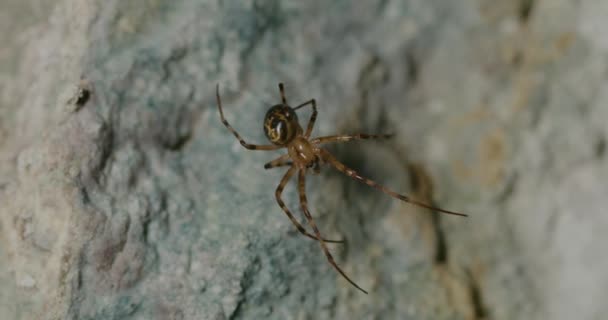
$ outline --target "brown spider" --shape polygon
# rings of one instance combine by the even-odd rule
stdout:
[[[305,176],[308,169],[312,169],[315,173],[319,173],[319,163],[326,163],[343,173],[400,200],[425,208],[449,214],[464,216],[468,215],[437,208],[411,199],[405,195],[399,194],[369,179],[362,177],[355,171],[347,167],[318,145],[329,142],[343,142],[360,139],[388,138],[392,136],[384,134],[378,135],[361,134],[324,136],[312,139],[310,138],[317,115],[316,100],[312,99],[292,108],[287,104],[283,84],[279,83],[279,87],[282,103],[272,106],[266,113],[264,123],[264,132],[272,145],[256,145],[245,142],[235,129],[228,123],[224,117],[219,91],[219,83],[216,87],[216,92],[218,107],[222,123],[228,128],[239,141],[242,146],[251,150],[275,150],[287,147],[287,153],[265,164],[264,168],[268,169],[283,166],[290,166],[275,190],[276,201],[300,233],[319,242],[330,264],[350,283],[358,289],[367,294],[367,292],[350,279],[336,263],[327,247],[326,242],[341,243],[341,240],[329,240],[322,237],[318,228],[308,209],[307,200],[305,192]],[[298,188],[301,207],[306,219],[314,231],[314,235],[309,233],[296,219],[281,199],[282,190],[291,178],[298,171]],[[295,111],[307,105],[311,105],[312,112],[305,133],[300,125]]]

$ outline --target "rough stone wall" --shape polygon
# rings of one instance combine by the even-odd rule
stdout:
[[[606,157],[608,54],[608,4],[599,0],[440,1],[418,0],[323,1],[206,1],[202,0],[72,1],[43,2],[9,0],[0,4],[0,185],[0,313],[9,319],[599,319],[608,312],[608,257],[602,254],[608,228],[608,161]],[[347,244],[330,246],[340,266],[370,294],[359,293],[330,267],[317,244],[296,232],[273,198],[283,170],[263,171],[263,164],[280,154],[244,150],[220,122],[215,101],[215,84],[220,83],[226,117],[248,140],[263,143],[262,118],[267,108],[279,101],[278,82],[284,82],[291,105],[316,97],[320,110],[314,134],[393,132],[396,138],[385,142],[352,142],[328,147],[338,158],[367,176],[422,201],[471,214],[469,218],[439,216],[398,201],[327,168],[308,178],[309,204],[319,226],[327,238],[346,238]],[[294,185],[284,195],[287,204],[299,214]],[[77,99],[78,88],[92,91],[88,99]]]

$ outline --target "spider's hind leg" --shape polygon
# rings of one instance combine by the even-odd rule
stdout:
[[[284,175],[276,189],[275,194],[276,200],[280,207],[288,217],[300,233],[312,239],[324,242],[333,243],[344,243],[344,240],[333,240],[321,238],[319,234],[315,235],[310,234],[298,221],[290,211],[280,197],[285,186],[294,174],[297,168],[292,166]]]
[[[346,142],[354,140],[382,139],[388,139],[394,136],[394,134],[353,134],[351,135],[336,135],[320,137],[310,140],[314,144],[319,144],[331,142]]]
[[[354,170],[340,162],[332,155],[327,151],[321,148],[320,150],[323,160],[333,166],[334,168],[350,177],[360,181],[384,193],[402,201],[410,203],[417,206],[447,214],[462,216],[466,217],[468,215],[466,214],[447,210],[432,206],[428,204],[416,201],[405,195],[396,192],[370,179],[361,176]]]
[[[335,270],[339,273],[352,285],[367,295],[367,291],[363,289],[347,276],[343,270],[338,266],[322,238],[321,237],[320,232],[317,226],[308,209],[307,200],[305,192],[305,177],[306,169],[299,170],[298,181],[298,189],[300,197],[300,201],[302,210],[309,224],[312,228],[317,238],[322,240],[318,241],[329,263],[333,266]]]

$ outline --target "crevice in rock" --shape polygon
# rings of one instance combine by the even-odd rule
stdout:
[[[435,250],[434,263],[439,265],[443,265],[447,264],[448,258],[448,249],[445,234],[442,228],[441,229],[440,217],[438,213],[433,213],[432,217],[433,229],[436,237]]]
[[[606,152],[606,140],[604,137],[600,137],[596,143],[595,146],[595,154],[596,158],[600,159],[603,158]]]
[[[517,172],[513,172],[512,174],[508,175],[509,176],[505,179],[506,181],[503,188],[502,189],[498,194],[496,198],[496,201],[500,203],[504,203],[505,202],[514,194],[517,187],[517,184],[519,180],[519,173]]]
[[[408,80],[410,81],[410,86],[413,86],[418,81],[419,77],[419,64],[418,59],[414,52],[410,51],[408,51],[406,55],[406,59]]]
[[[521,23],[524,24],[528,22],[531,15],[534,9],[535,1],[537,0],[520,0],[519,2],[518,13],[518,17]]]
[[[110,122],[102,122],[102,128],[99,135],[96,139],[95,143],[99,145],[100,150],[99,159],[98,157],[97,162],[92,165],[88,174],[83,176],[85,185],[91,185],[87,183],[88,177],[87,175],[90,175],[90,177],[96,184],[101,184],[104,177],[104,170],[110,166],[112,160],[112,156],[114,149],[115,144],[114,137],[114,132],[112,126]]]
[[[421,200],[430,204],[434,205],[432,200],[433,188],[432,180],[422,165],[411,163],[408,166],[411,173],[410,182],[414,191],[415,189]],[[441,223],[440,213],[436,212],[432,212],[431,222],[435,240],[435,250],[433,260],[436,265],[443,265],[447,264],[449,255],[448,254],[448,248],[445,233],[442,228]]]
[[[116,227],[106,226],[109,229],[114,229],[118,230],[114,234],[111,230],[103,231],[106,233],[99,236],[103,238],[99,242],[96,248],[92,252],[94,264],[98,272],[103,271],[109,271],[114,264],[118,256],[126,247],[128,239],[127,235],[131,226],[131,219],[126,215],[125,221],[115,222],[120,225]],[[109,224],[113,222],[105,220]]]
[[[240,278],[241,293],[240,293],[233,312],[228,315],[227,319],[230,320],[243,319],[243,309],[250,299],[251,300],[250,296],[252,292],[251,288],[253,288],[256,277],[260,271],[262,262],[260,258],[256,256],[246,268]]]
[[[183,150],[194,137],[194,131],[198,121],[200,118],[199,110],[187,110],[186,107],[179,107],[178,109],[180,113],[177,117],[169,120],[170,122],[169,127],[175,128],[174,130],[168,129],[158,133],[157,142],[164,148],[170,151],[175,152]],[[193,100],[194,90],[192,90],[189,95],[184,105],[191,104]]]
[[[99,135],[96,139],[95,143],[99,144],[100,152],[98,158],[94,164],[90,167],[90,171],[87,175],[82,175],[79,179],[82,184],[83,188],[87,192],[96,185],[101,186],[105,185],[107,177],[106,174],[108,170],[112,165],[113,157],[117,143],[115,130],[113,121],[103,119],[102,128]],[[87,199],[90,200],[90,199],[87,194]]]
[[[175,152],[182,150],[188,143],[192,138],[192,133],[191,131],[181,136],[177,137],[172,141],[166,141],[163,143],[163,147],[164,147],[168,150]]]
[[[386,110],[381,96],[373,97],[390,80],[390,73],[389,69],[381,59],[377,56],[373,56],[361,69],[357,82],[357,88],[359,92],[359,99],[360,103],[355,113],[360,120],[358,122],[364,127],[363,130],[371,130],[375,132],[384,131],[389,127],[389,123]],[[374,100],[374,105],[369,107],[369,100]],[[371,129],[365,127],[371,124]],[[365,119],[372,119],[372,121],[365,121]]]
[[[68,102],[68,104],[72,104],[76,106],[74,111],[76,111],[83,107],[90,99],[92,94],[91,90],[88,86],[81,84],[78,88],[76,93]]]
[[[245,302],[246,302],[246,298],[242,295],[241,295],[238,300],[234,311],[230,316],[229,314],[228,320],[234,320],[239,319],[241,318],[242,308]]]
[[[180,63],[186,57],[188,53],[188,49],[184,47],[177,47],[172,50],[170,54],[165,61],[162,62],[161,69],[162,70],[161,75],[161,83],[165,83],[171,78],[172,74],[172,66]]]
[[[267,41],[272,45],[278,47],[279,35],[288,20],[287,13],[283,9],[280,1],[276,0],[268,1],[253,1],[253,8],[244,13],[244,12],[237,10],[232,11],[230,17],[226,19],[224,25],[238,34],[241,41],[243,41],[243,46],[239,53],[240,61],[245,62],[244,67],[239,71],[241,80],[245,83],[252,80],[247,80],[251,72],[251,66],[247,63],[255,53],[256,49]],[[225,41],[218,41],[221,48],[226,46]],[[242,16],[246,16],[248,19],[239,19]],[[218,61],[223,60],[220,54]],[[237,24],[234,19],[239,20]]]
[[[487,308],[486,308],[482,292],[477,278],[472,274],[471,270],[467,270],[468,279],[469,281],[468,285],[469,289],[469,293],[473,310],[473,319],[480,320],[485,319],[489,319],[488,312]]]

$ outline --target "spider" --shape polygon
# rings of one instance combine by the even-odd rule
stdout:
[[[346,175],[381,191],[397,199],[413,204],[417,206],[444,213],[466,217],[466,214],[440,209],[424,203],[413,200],[407,196],[393,191],[388,188],[360,175],[354,170],[340,162],[326,150],[320,147],[321,144],[332,142],[345,142],[355,140],[391,138],[391,134],[362,134],[325,136],[311,139],[311,135],[317,116],[316,100],[312,99],[293,108],[288,105],[283,84],[279,83],[281,103],[273,106],[267,111],[264,121],[264,133],[272,145],[259,145],[247,143],[228,122],[224,116],[219,91],[219,83],[216,87],[216,95],[219,112],[222,122],[246,149],[268,151],[286,148],[287,153],[265,164],[263,168],[268,169],[285,166],[289,167],[275,190],[276,202],[302,235],[318,241],[329,263],[352,285],[367,295],[367,291],[363,289],[347,276],[343,270],[338,266],[328,248],[326,243],[342,243],[344,240],[332,240],[323,238],[308,208],[307,199],[305,192],[305,177],[308,170],[318,173],[320,163],[328,164]],[[298,188],[300,204],[304,215],[314,234],[308,232],[286,206],[280,196],[285,186],[296,173],[298,174]],[[312,113],[305,130],[300,125],[295,111],[306,106],[312,106]]]

